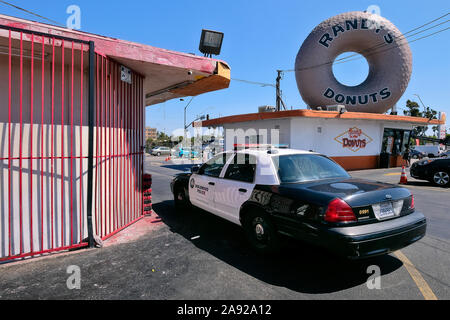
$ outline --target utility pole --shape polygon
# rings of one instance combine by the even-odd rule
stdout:
[[[281,95],[280,82],[282,79],[283,74],[282,70],[277,70],[276,87],[276,111],[280,111],[281,110],[281,106],[282,104],[285,111],[286,109],[286,107],[282,99]]]
[[[422,100],[418,94],[413,94],[418,97],[424,109],[424,115],[426,112],[426,108]]]
[[[393,115],[397,115],[398,114],[397,110],[397,106],[395,103],[391,109],[391,113],[389,114]]]
[[[182,146],[185,147],[187,142],[186,143],[187,134],[186,129],[187,131],[186,120],[186,111],[188,107],[191,103],[194,98],[193,96],[188,103],[184,108],[184,134]],[[183,99],[180,100],[184,101]]]

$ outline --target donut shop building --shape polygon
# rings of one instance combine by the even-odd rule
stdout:
[[[402,156],[405,149],[405,144],[409,142],[411,131],[416,126],[441,125],[445,124],[445,118],[430,120],[426,118],[370,113],[352,112],[341,113],[334,111],[324,111],[304,109],[243,114],[212,119],[201,122],[201,127],[214,128],[223,128],[226,151],[233,149],[234,144],[253,143],[280,145],[295,149],[310,150],[324,154],[332,158],[347,170],[369,169],[382,167],[380,154],[389,152],[389,167],[402,166]]]

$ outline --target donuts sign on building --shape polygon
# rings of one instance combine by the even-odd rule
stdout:
[[[297,85],[303,99],[312,109],[337,104],[344,105],[348,111],[375,113],[384,113],[398,101],[406,89],[409,82],[412,70],[412,55],[408,44],[401,32],[388,20],[378,15],[358,11],[340,14],[326,20],[313,29],[302,45],[298,53],[295,64]],[[369,72],[367,78],[360,84],[356,86],[347,86],[336,80],[332,70],[333,63],[338,56],[346,52],[356,52],[365,57],[369,66]]]

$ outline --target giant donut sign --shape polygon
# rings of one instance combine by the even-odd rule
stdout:
[[[322,22],[311,32],[302,45],[298,53],[295,64],[297,85],[303,99],[310,107],[315,108],[338,104],[345,105],[348,111],[379,113],[383,113],[393,106],[400,98],[406,89],[409,82],[412,70],[412,55],[408,44],[400,31],[389,21],[383,17],[365,12],[350,12],[337,15]],[[332,70],[332,65],[337,56],[345,52],[357,52],[365,57],[369,66],[369,73],[365,81],[356,86],[347,86],[336,80]]]

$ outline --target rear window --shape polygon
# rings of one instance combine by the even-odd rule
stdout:
[[[295,154],[293,155],[282,155],[273,157],[273,161],[278,173],[279,178],[281,183],[287,183],[311,181],[334,178],[345,177],[349,177],[348,173],[343,168],[333,161],[325,156],[312,154]]]

